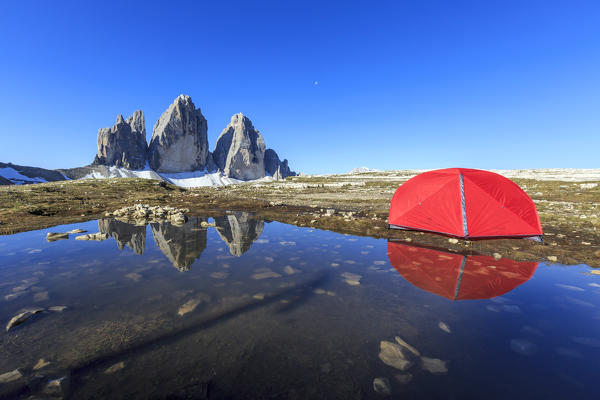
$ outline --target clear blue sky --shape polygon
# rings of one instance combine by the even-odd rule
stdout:
[[[600,1],[351,1],[331,2],[322,0],[294,2],[200,2],[21,1],[3,2],[0,13],[0,161],[51,168],[82,166],[91,162],[96,152],[96,129],[112,125],[118,113],[128,116],[136,109],[144,110],[149,139],[157,119],[179,93],[189,94],[208,120],[210,150],[233,113],[244,112],[262,133],[268,146],[277,150],[282,158],[288,158],[293,169],[310,173],[342,172],[361,165],[379,169],[432,168],[456,166],[483,168],[600,167]]]

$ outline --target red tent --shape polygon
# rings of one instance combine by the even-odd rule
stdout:
[[[465,238],[520,237],[529,237],[541,239],[543,234],[536,208],[532,200],[520,187],[510,180],[498,174],[482,170],[459,168],[452,168],[426,172],[413,177],[399,187],[392,198],[389,216],[389,228],[427,231]]]
[[[512,290],[532,277],[537,267],[538,262],[519,262],[504,258],[497,260],[490,256],[476,255],[465,255],[409,245],[390,241],[388,245],[388,255],[391,263],[398,272],[408,281],[415,286],[434,294],[453,300],[478,299],[486,299],[500,296]]]

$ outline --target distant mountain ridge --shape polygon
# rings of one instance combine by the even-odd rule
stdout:
[[[146,143],[145,117],[142,110],[138,110],[126,119],[118,114],[114,126],[99,129],[97,135],[97,153],[89,166],[55,170],[0,163],[0,185],[37,183],[70,179],[124,177],[135,177],[165,180],[183,186],[221,185],[270,177],[280,180],[297,174],[289,168],[287,159],[281,161],[274,149],[267,149],[261,133],[255,129],[249,118],[240,113],[234,115],[219,137],[213,152],[209,151],[207,132],[207,121],[190,97],[182,94],[165,110],[154,126],[151,141]]]

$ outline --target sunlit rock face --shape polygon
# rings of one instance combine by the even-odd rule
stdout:
[[[181,271],[188,271],[195,260],[199,258],[207,245],[207,229],[201,226],[202,222],[207,222],[207,218],[193,217],[189,217],[188,221],[183,226],[175,226],[168,222],[154,223],[150,223],[155,241],[159,248],[177,269]]]
[[[261,178],[265,176],[265,167],[264,163],[265,147],[265,143],[261,135],[254,127],[249,119],[241,113],[232,116],[231,121],[222,132],[219,137],[213,154],[213,158],[216,165],[226,175],[234,179],[249,180]]]
[[[251,245],[262,233],[265,223],[261,220],[257,220],[249,213],[238,211],[228,215],[214,218],[217,231],[219,235],[228,246],[232,255],[240,257],[243,254],[248,251]]]
[[[145,252],[146,229],[146,225],[140,226],[130,224],[109,218],[98,219],[98,228],[100,232],[114,238],[120,250],[122,250],[126,246],[132,249],[137,254],[141,255]]]
[[[151,168],[159,172],[181,172],[202,170],[207,167],[209,153],[208,149],[207,128],[206,118],[202,114],[200,108],[196,109],[190,97],[185,95],[180,95],[161,116],[154,127],[153,134],[148,149],[148,160]]]
[[[111,128],[105,128],[99,129],[97,139],[98,152],[92,164],[99,165],[115,166],[135,170],[144,168],[146,163],[147,151],[145,121],[143,112],[139,110],[133,113],[133,115],[124,120],[122,115],[118,115],[115,125]]]

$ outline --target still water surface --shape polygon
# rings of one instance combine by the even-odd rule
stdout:
[[[201,227],[209,218],[192,217],[182,228],[161,222],[139,227],[107,219],[0,237],[0,381],[0,397],[13,398],[192,398],[357,399],[388,398],[491,399],[529,399],[600,398],[597,376],[600,365],[600,278],[586,266],[563,266],[516,262],[475,255],[464,256],[439,249],[338,234],[253,219],[251,214],[236,212],[214,219],[216,227]],[[46,232],[64,232],[76,228],[107,233],[110,238],[101,242],[69,239],[47,243]],[[25,307],[44,310],[6,331],[5,325]]]

